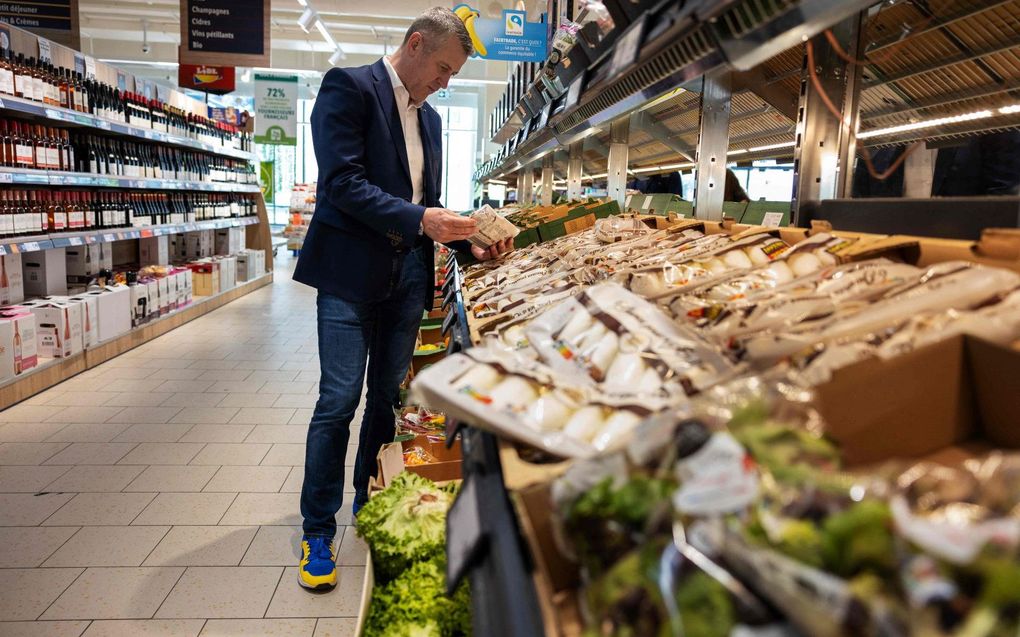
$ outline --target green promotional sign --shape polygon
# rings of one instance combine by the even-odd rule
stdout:
[[[260,187],[264,200],[268,203],[273,203],[275,192],[275,162],[271,161],[264,161],[260,163]]]
[[[261,144],[297,146],[297,106],[298,76],[287,76],[255,74],[254,83],[256,117],[255,122],[255,142]]]

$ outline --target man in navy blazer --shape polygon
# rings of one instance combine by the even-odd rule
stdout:
[[[475,232],[475,222],[441,207],[442,140],[440,116],[424,101],[430,94],[448,85],[472,51],[471,40],[462,22],[451,10],[437,7],[427,11],[412,23],[398,52],[369,66],[331,70],[325,75],[311,115],[312,135],[319,172],[316,207],[293,278],[318,289],[317,312],[321,391],[308,429],[301,511],[304,519],[299,584],[310,589],[332,588],[337,583],[332,540],[336,531],[335,516],[342,504],[344,472],[352,420],[358,408],[367,374],[367,395],[355,461],[353,514],[366,502],[369,478],[376,473],[376,457],[381,446],[393,439],[400,384],[409,366],[424,308],[431,309],[434,296],[433,240],[485,259],[494,258],[511,249],[508,241],[484,251],[464,240]]]

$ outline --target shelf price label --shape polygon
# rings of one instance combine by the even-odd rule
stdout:
[[[111,123],[101,118],[97,118],[96,123],[97,127],[106,130],[111,130]]]
[[[27,242],[19,245],[20,252],[32,252],[40,250],[40,244],[37,242]]]
[[[8,172],[0,173],[0,183],[9,184],[13,183],[13,174]]]
[[[108,242],[112,242],[117,240],[117,239],[116,235],[108,233],[103,235],[103,241]]]
[[[83,245],[83,241],[81,237],[71,237],[67,239],[70,246],[79,246]]]

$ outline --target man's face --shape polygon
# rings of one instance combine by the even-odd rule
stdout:
[[[426,45],[420,33],[413,33],[408,43],[409,58],[414,62],[411,71],[411,77],[404,82],[412,100],[419,103],[424,101],[427,97],[442,88],[446,88],[451,78],[456,75],[469,57],[461,47],[456,37],[450,36],[434,51],[426,53]]]

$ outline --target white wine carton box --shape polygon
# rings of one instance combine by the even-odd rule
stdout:
[[[168,311],[175,311],[179,306],[179,295],[177,287],[178,279],[177,275],[171,271],[165,278],[167,290]]]
[[[139,240],[139,261],[142,266],[156,265],[163,266],[170,264],[170,257],[169,236],[163,235],[164,236],[144,237]]]
[[[24,253],[23,258],[24,284],[24,293],[30,297],[42,297],[50,295],[63,295],[67,293],[67,281],[66,260],[63,247],[36,252]]]
[[[218,259],[220,266],[220,291],[225,291],[231,289],[237,285],[237,259],[233,256],[226,256]]]
[[[148,298],[149,298],[147,310],[148,318],[150,320],[156,318],[160,315],[160,293],[158,281],[157,279],[150,279],[145,282],[148,288]]]
[[[217,229],[215,232],[215,253],[218,255],[232,255],[244,249],[243,228],[236,227]]]
[[[0,305],[19,303],[24,300],[24,284],[22,260],[22,254],[8,254],[0,257]]]
[[[100,244],[93,244],[89,245],[73,246],[65,248],[66,267],[68,282],[74,284],[86,284],[101,270],[101,261]]]
[[[65,303],[81,305],[83,346],[87,348],[97,345],[99,341],[98,318],[98,303],[95,297],[85,294],[73,296],[48,297],[49,300]]]
[[[171,301],[169,289],[169,282],[167,277],[161,277],[156,280],[158,293],[158,315],[164,315],[169,313],[171,309]]]
[[[149,286],[145,283],[137,283],[128,287],[131,292],[131,323],[132,327],[136,327],[145,323],[149,320],[149,306],[150,302],[149,295]]]
[[[130,331],[132,324],[132,288],[121,285],[90,290],[86,296],[95,299],[96,305],[97,342],[104,342],[110,340]]]
[[[36,320],[33,313],[13,308],[0,312],[0,380],[8,380],[33,368],[38,364],[36,325]]]
[[[83,305],[78,303],[67,303],[56,301],[46,301],[32,307],[37,323],[37,335],[38,351],[40,356],[52,358],[66,358],[82,352],[84,348],[83,330]]]

